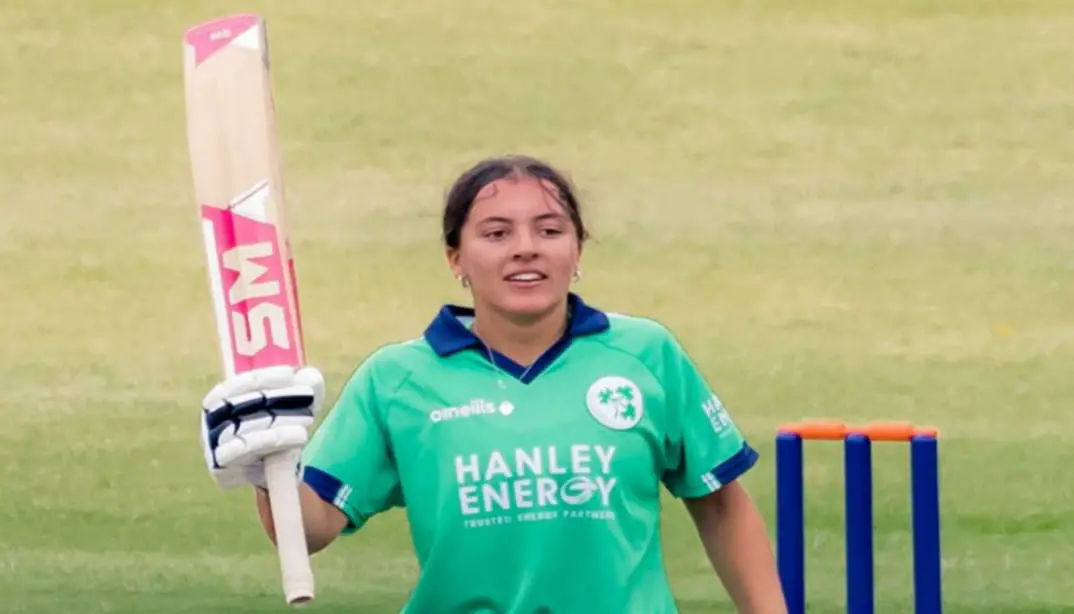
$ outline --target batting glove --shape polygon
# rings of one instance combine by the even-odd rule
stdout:
[[[202,403],[201,442],[207,467],[214,480],[222,487],[228,489],[250,484],[266,488],[263,459],[276,453],[303,448],[308,441],[310,428],[325,396],[325,383],[322,373],[315,368],[273,367],[246,372],[232,377],[214,386],[204,398]]]

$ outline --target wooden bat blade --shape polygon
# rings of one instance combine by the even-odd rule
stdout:
[[[276,135],[274,104],[269,69],[265,23],[259,16],[244,14],[215,20],[190,29],[186,34],[184,66],[188,139],[196,199],[199,205],[222,356],[227,375],[268,366],[305,364],[293,260],[284,212],[282,173]]]
[[[283,209],[284,203],[265,23],[258,15],[241,14],[210,21],[189,29],[184,36],[184,72],[188,141],[196,199],[201,221],[221,357],[225,376],[270,366],[302,366],[305,360],[293,261]],[[314,587],[295,472],[297,453],[289,451],[264,459],[285,597],[289,604],[307,603],[314,598]]]

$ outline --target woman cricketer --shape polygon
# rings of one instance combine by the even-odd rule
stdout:
[[[671,614],[677,611],[664,566],[660,532],[661,486],[684,502],[718,578],[742,614],[785,613],[780,583],[763,519],[738,480],[758,458],[674,335],[653,319],[600,311],[571,291],[587,235],[574,190],[558,170],[527,156],[484,160],[460,176],[448,193],[443,214],[443,236],[449,268],[472,296],[473,308],[443,305],[419,338],[377,348],[353,373],[323,424],[308,436],[326,392],[323,377],[316,368],[263,370],[222,381],[205,396],[202,444],[210,473],[224,488],[253,484],[261,521],[272,538],[272,521],[260,459],[284,449],[302,448],[300,496],[310,552],[318,552],[390,508],[405,508],[421,573],[404,610],[407,614]]]

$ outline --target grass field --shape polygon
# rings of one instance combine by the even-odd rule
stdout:
[[[1063,0],[840,0],[504,2],[328,1],[173,2],[42,0],[0,6],[0,182],[6,199],[0,222],[0,276],[3,280],[0,357],[0,610],[6,614],[283,612],[276,564],[245,493],[221,493],[205,475],[196,439],[196,406],[219,373],[183,129],[180,41],[184,27],[224,13],[256,9],[269,17],[282,140],[310,359],[325,370],[333,396],[356,363],[377,345],[417,334],[441,302],[465,300],[443,262],[437,235],[440,197],[454,175],[478,157],[512,150],[544,156],[569,170],[583,190],[596,239],[587,249],[580,292],[600,307],[658,317],[679,333],[764,458],[746,481],[771,519],[774,431],[780,422],[807,417],[913,420],[940,426],[946,612],[969,614],[1074,612],[1072,530],[1074,303],[1074,62],[1074,4]],[[315,558],[320,597],[310,612],[391,612],[402,604],[416,574],[402,513],[391,513]],[[808,457],[810,612],[841,612],[843,596],[841,456],[827,445]],[[906,450],[885,446],[876,452],[878,613],[911,612]],[[665,521],[671,578],[685,613],[731,611],[683,512],[671,506]]]

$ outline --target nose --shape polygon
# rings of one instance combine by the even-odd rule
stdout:
[[[516,233],[516,240],[513,246],[513,258],[518,259],[531,259],[537,255],[537,242],[531,230],[527,229]]]

